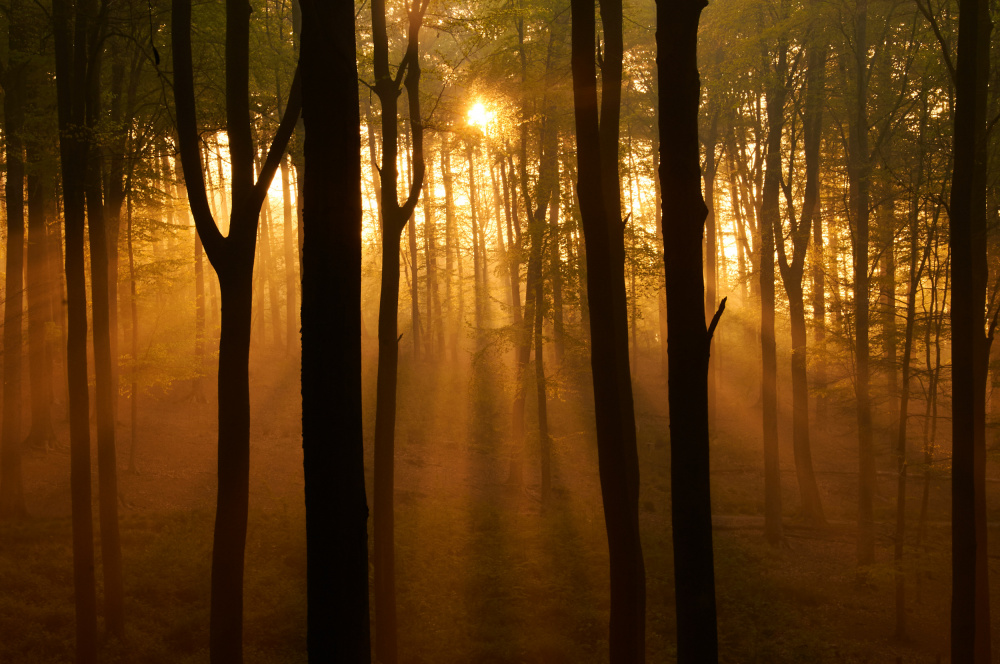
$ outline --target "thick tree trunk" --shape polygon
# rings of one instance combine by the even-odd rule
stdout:
[[[698,133],[699,77],[697,67],[697,33],[700,14],[705,2],[694,0],[680,4],[658,1],[656,30],[658,75],[660,150],[660,178],[663,189],[664,254],[667,292],[669,343],[669,395],[671,446],[671,485],[674,561],[677,616],[677,661],[682,664],[705,664],[718,661],[709,470],[709,424],[708,379],[711,338],[725,302],[721,306],[706,330],[702,254],[702,237],[707,210],[700,188]]]
[[[306,485],[308,584],[308,645],[310,662],[366,663],[371,662],[368,575],[367,506],[364,469],[361,385],[361,235],[362,221],[360,160],[342,159],[341,154],[358,154],[361,143],[353,4],[304,2],[305,27],[302,37],[303,113],[305,122],[305,158],[307,162],[303,192],[304,253],[302,267],[302,334],[303,442]],[[335,439],[330,437],[331,416],[337,423]]]
[[[952,420],[952,556],[951,661],[984,664],[991,661],[990,619],[985,481],[986,456],[985,433],[985,394],[988,351],[985,335],[984,304],[986,300],[987,259],[986,255],[987,107],[991,26],[988,5],[984,0],[960,0],[957,66],[955,72],[954,163],[951,193],[949,242],[952,254],[953,286],[951,304],[953,397]]]

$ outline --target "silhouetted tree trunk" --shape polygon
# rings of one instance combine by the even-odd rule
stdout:
[[[949,214],[953,283],[951,304],[953,399],[952,416],[952,564],[951,653],[953,662],[984,664],[991,661],[985,474],[985,393],[988,356],[984,316],[987,270],[986,256],[987,104],[991,28],[988,5],[982,0],[959,0],[958,57],[955,71],[954,166]]]
[[[660,160],[669,336],[669,396],[671,444],[671,488],[675,585],[677,616],[677,657],[680,664],[705,664],[718,661],[709,470],[708,376],[711,338],[725,305],[725,299],[706,330],[702,260],[702,237],[707,210],[700,188],[698,126],[700,83],[697,67],[697,33],[700,14],[706,3],[700,0],[668,4],[658,0],[656,30],[659,106]]]
[[[853,107],[848,120],[848,156],[849,203],[854,223],[853,261],[854,267],[855,391],[859,442],[859,496],[857,562],[860,567],[874,563],[875,545],[873,504],[876,483],[876,473],[871,421],[870,385],[869,302],[870,281],[868,268],[871,164],[868,135],[869,127],[867,114],[868,78],[867,0],[858,0],[854,25],[853,63],[854,91]]]
[[[422,122],[419,97],[420,62],[418,47],[419,32],[428,1],[424,0],[408,8],[408,31],[406,52],[394,79],[390,72],[385,0],[373,0],[372,5],[375,89],[381,104],[382,156],[381,174],[382,214],[382,264],[378,332],[379,361],[378,366],[374,444],[374,559],[376,638],[376,658],[384,664],[394,664],[398,660],[394,546],[394,444],[398,358],[397,312],[399,303],[400,253],[402,231],[412,216],[423,183],[424,167]],[[413,177],[405,203],[400,205],[397,198],[398,184],[398,98],[402,91],[401,84],[406,89],[413,149],[412,159]]]
[[[359,155],[361,143],[353,4],[302,1],[304,20],[301,57],[306,165],[303,192],[304,253],[302,267],[302,346],[303,440],[306,494],[308,577],[308,645],[310,662],[370,662],[367,518],[363,449],[361,382],[361,240],[362,212],[360,159],[343,159],[343,155]],[[331,416],[338,424],[331,438]]]
[[[8,65],[2,81],[4,92],[4,133],[7,171],[5,184],[7,241],[5,262],[3,356],[2,436],[0,440],[0,518],[19,518],[26,515],[21,464],[23,442],[21,431],[22,409],[22,377],[24,282],[24,179],[25,175],[23,130],[25,121],[27,46],[24,28],[18,20],[23,14],[10,16]],[[14,0],[13,11],[19,2]]]
[[[99,485],[99,511],[102,566],[104,575],[105,625],[110,634],[120,639],[124,636],[124,596],[121,549],[118,518],[118,500],[115,403],[117,392],[112,364],[110,280],[108,253],[108,239],[101,179],[102,163],[100,147],[94,143],[88,151],[85,193],[90,250],[93,332]],[[93,72],[100,71],[106,30],[103,16],[89,26],[88,48],[90,52],[86,98],[86,125],[89,132],[95,132],[101,115],[100,77]]]
[[[52,10],[65,229],[65,268],[67,287],[67,364],[70,430],[70,487],[71,491],[76,642],[75,657],[77,664],[91,664],[97,660],[97,627],[93,537],[88,377],[87,372],[87,306],[84,245],[85,201],[84,176],[86,171],[88,144],[81,129],[85,122],[85,108],[88,24],[93,15],[93,1],[87,0],[71,8],[67,0],[53,0]]]
[[[590,312],[591,353],[600,480],[609,547],[611,595],[609,647],[611,663],[643,662],[645,652],[645,576],[638,521],[639,472],[628,348],[628,322],[624,278],[624,247],[618,174],[618,147],[622,60],[621,3],[616,0],[602,0],[600,7],[605,45],[602,69],[602,92],[599,120],[595,51],[595,15],[593,2],[571,0],[572,20],[572,67],[579,180],[577,190],[586,245],[587,295]]]
[[[824,87],[825,50],[810,44],[807,48],[807,63],[805,99],[803,123],[806,181],[801,211],[796,219],[794,201],[790,182],[783,186],[787,203],[792,254],[789,262],[784,243],[784,229],[779,217],[776,228],[780,275],[788,297],[792,347],[791,368],[793,407],[793,451],[803,516],[816,525],[825,525],[825,517],[811,459],[807,364],[807,334],[803,285],[806,257],[813,224],[812,220],[819,207],[819,175],[822,128],[821,122]]]
[[[897,456],[897,512],[894,548],[896,625],[895,636],[901,640],[906,638],[906,625],[905,578],[903,568],[903,559],[906,528],[907,447],[908,413],[910,391],[911,361],[916,313],[916,297],[921,285],[922,272],[929,255],[931,243],[927,241],[920,252],[921,242],[919,224],[920,200],[917,192],[921,190],[924,155],[923,150],[918,148],[915,167],[911,177],[912,188],[915,193],[911,201],[909,216],[910,245],[909,250],[909,286],[907,295],[902,368],[902,380],[899,405],[896,446]],[[925,103],[919,126],[920,141],[918,145],[922,148],[927,115]],[[918,252],[923,254],[918,265]]]
[[[174,90],[180,154],[191,211],[207,257],[219,276],[222,304],[218,378],[218,483],[217,508],[213,546],[210,648],[212,664],[242,661],[243,572],[248,508],[250,413],[248,364],[251,328],[253,267],[260,210],[298,116],[300,105],[298,75],[294,82],[284,114],[256,183],[254,179],[254,149],[250,127],[249,86],[249,31],[250,5],[240,2],[226,3],[226,128],[231,158],[232,212],[228,235],[222,235],[211,213],[206,194],[199,148],[191,48],[191,0],[172,0],[174,72]]]
[[[784,118],[785,85],[787,46],[779,42],[777,71],[768,71],[771,82],[768,88],[766,104],[767,124],[767,141],[765,157],[765,171],[759,224],[760,242],[759,275],[761,304],[762,410],[765,477],[765,537],[771,545],[778,545],[783,538],[777,411],[775,317],[775,229],[780,227],[779,195],[781,163],[781,141]]]
[[[718,285],[718,269],[717,265],[718,247],[717,217],[715,209],[715,183],[718,167],[716,156],[719,110],[711,111],[712,118],[704,142],[705,156],[702,176],[704,183],[704,202],[707,208],[705,224],[704,270],[705,276],[705,316],[708,320],[713,314],[716,308]],[[708,384],[709,414],[711,422],[715,412],[717,363],[709,363]]]

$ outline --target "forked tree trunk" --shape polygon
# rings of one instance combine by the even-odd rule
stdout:
[[[423,131],[419,99],[420,64],[418,46],[419,33],[428,0],[408,8],[408,37],[405,55],[395,78],[390,74],[385,1],[374,0],[371,7],[373,28],[375,89],[381,104],[382,154],[381,178],[382,218],[382,263],[378,331],[379,360],[378,364],[374,442],[374,562],[376,637],[376,658],[384,664],[395,664],[398,655],[394,544],[394,445],[398,359],[398,319],[401,233],[413,214],[423,183],[424,170]],[[401,80],[406,89],[413,149],[412,156],[413,178],[404,205],[398,203],[398,98],[401,93]]]
[[[226,3],[226,129],[229,139],[232,179],[232,215],[227,236],[222,235],[209,208],[201,162],[196,116],[191,41],[191,0],[173,0],[172,7],[175,81],[174,87],[180,154],[190,206],[205,252],[219,277],[222,305],[218,379],[218,490],[212,564],[212,591],[210,615],[210,656],[213,664],[242,662],[243,569],[248,510],[250,413],[248,368],[252,306],[252,278],[259,215],[269,187],[299,114],[299,79],[296,75],[285,111],[258,178],[254,181],[254,148],[250,128],[249,87],[249,5],[237,2]]]
[[[586,244],[587,289],[599,470],[609,548],[611,597],[609,636],[610,661],[615,664],[645,661],[645,576],[638,521],[639,470],[628,349],[628,326],[624,278],[624,251],[617,164],[622,56],[621,5],[617,0],[603,0],[600,5],[605,44],[602,72],[602,95],[599,120],[596,73],[594,4],[583,0],[572,0],[572,63],[579,183],[577,189]]]

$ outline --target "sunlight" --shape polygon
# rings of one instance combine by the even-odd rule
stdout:
[[[468,113],[468,125],[477,127],[482,131],[486,132],[496,116],[495,112],[488,110],[481,101],[477,101],[470,109]]]

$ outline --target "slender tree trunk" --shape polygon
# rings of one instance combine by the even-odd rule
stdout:
[[[51,412],[53,397],[53,354],[47,328],[54,323],[53,308],[54,280],[51,268],[53,249],[47,226],[47,215],[53,192],[52,175],[42,164],[46,151],[37,141],[27,140],[27,161],[34,166],[27,176],[28,188],[27,216],[28,220],[27,272],[27,289],[29,364],[31,411],[31,428],[24,445],[38,449],[47,449],[55,440]]]
[[[134,252],[133,245],[133,223],[131,194],[129,192],[126,205],[127,213],[127,243],[129,274],[129,302],[131,318],[131,356],[130,379],[130,443],[128,471],[133,474],[137,473],[136,456],[137,445],[138,393],[138,348],[139,326]]]
[[[79,130],[85,121],[87,35],[92,3],[87,2],[70,7],[68,0],[53,0],[52,10],[64,209],[65,237],[65,267],[67,290],[67,366],[70,430],[70,483],[72,515],[74,586],[76,629],[75,657],[77,664],[90,664],[97,661],[97,626],[91,480],[91,463],[87,358],[87,325],[84,239],[85,211],[84,175],[87,162],[87,143]]]
[[[124,595],[121,548],[118,518],[118,500],[115,399],[117,392],[113,370],[111,316],[107,227],[105,223],[104,206],[100,176],[102,168],[99,147],[93,144],[89,150],[86,180],[86,205],[90,246],[94,360],[96,381],[97,438],[99,479],[99,510],[102,564],[104,576],[105,624],[109,633],[119,639],[124,637]],[[101,115],[99,77],[92,73],[87,82],[86,121],[88,129],[94,131]],[[91,59],[88,65],[88,72],[100,71],[102,49],[97,46],[103,38],[105,29],[98,21],[90,26]]]
[[[6,221],[7,239],[5,263],[3,357],[2,435],[0,439],[0,518],[20,518],[26,516],[21,460],[23,443],[21,431],[22,411],[22,378],[24,283],[24,178],[25,174],[23,129],[25,118],[27,54],[25,50],[24,26],[18,21],[21,16],[11,16],[9,28],[10,50],[8,57],[9,66],[4,83],[4,137],[6,144]]]
[[[773,547],[783,541],[782,508],[778,438],[775,321],[775,229],[780,227],[779,195],[781,162],[781,140],[784,116],[786,61],[787,48],[783,43],[778,46],[777,72],[768,72],[773,79],[767,94],[767,145],[765,157],[765,170],[759,226],[760,240],[759,278],[761,301],[762,412],[765,476],[765,537]]]
[[[857,554],[858,567],[870,566],[875,560],[875,543],[873,502],[876,489],[876,473],[871,420],[870,381],[869,310],[869,256],[870,179],[871,165],[868,135],[867,102],[868,61],[867,34],[867,0],[858,0],[855,19],[854,66],[855,99],[853,112],[849,119],[848,158],[849,202],[854,220],[854,275],[855,381],[855,389],[859,445],[859,504]]]
[[[374,558],[376,637],[376,658],[384,664],[395,664],[398,654],[394,546],[394,444],[398,358],[397,312],[399,304],[399,270],[401,235],[415,208],[424,177],[423,130],[419,100],[420,69],[418,39],[427,0],[408,8],[408,38],[403,63],[413,150],[412,155],[413,178],[404,205],[398,204],[397,133],[401,73],[394,79],[389,69],[385,0],[373,0],[372,17],[374,48],[375,91],[379,98],[382,112],[382,165],[380,170],[382,187],[382,266],[378,332],[379,359],[377,376],[374,454]]]
[[[283,157],[280,166],[282,189],[283,213],[283,242],[285,275],[286,305],[285,317],[287,353],[292,354],[299,345],[294,342],[298,334],[297,315],[298,285],[294,236],[290,179],[290,171],[287,157]]]
[[[645,661],[645,574],[638,523],[639,470],[628,349],[628,327],[624,278],[624,249],[617,167],[622,60],[621,3],[616,0],[602,0],[600,7],[605,45],[602,72],[602,94],[599,120],[595,55],[594,51],[596,26],[593,4],[580,0],[571,0],[572,20],[572,63],[579,183],[577,190],[586,243],[587,295],[590,311],[591,353],[600,479],[609,547],[611,594],[609,641],[610,661],[614,664]]]

